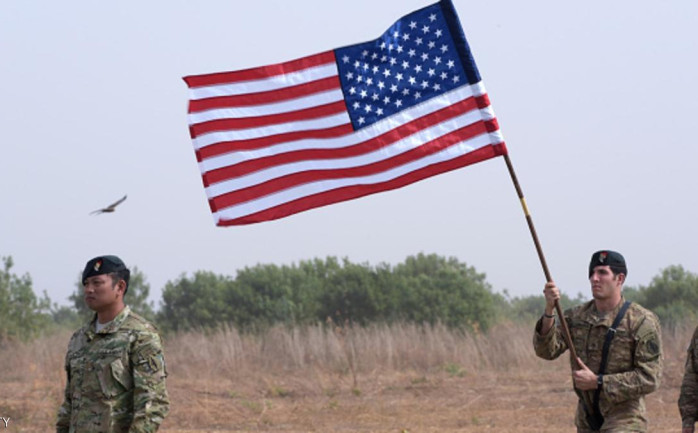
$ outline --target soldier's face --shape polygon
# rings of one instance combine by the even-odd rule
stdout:
[[[94,311],[100,311],[110,307],[119,302],[119,298],[123,296],[123,290],[120,284],[114,282],[110,275],[105,274],[88,277],[84,283],[84,298],[88,307]]]
[[[624,275],[622,274],[614,275],[609,266],[596,266],[589,278],[590,280],[593,298],[601,300],[612,298],[618,293],[620,293],[624,279]]]

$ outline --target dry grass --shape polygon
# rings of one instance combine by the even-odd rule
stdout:
[[[463,334],[440,326],[426,327],[402,324],[348,329],[329,329],[323,326],[272,329],[260,336],[243,335],[228,327],[211,334],[191,333],[168,337],[166,345],[172,411],[160,431],[173,432],[228,432],[232,431],[295,432],[457,432],[503,431],[522,432],[573,432],[572,419],[575,402],[566,358],[549,363],[536,358],[531,347],[531,326],[501,325],[484,335]],[[0,417],[11,417],[8,432],[50,432],[65,382],[62,364],[69,333],[60,333],[26,344],[13,344],[0,349]],[[688,326],[664,333],[665,369],[662,387],[647,400],[652,432],[677,432],[680,425],[676,403],[683,367],[684,351],[693,330]]]

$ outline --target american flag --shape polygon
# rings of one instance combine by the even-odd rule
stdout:
[[[237,71],[184,77],[190,89],[189,116],[190,131],[210,207],[217,226],[247,224],[276,219],[317,207],[401,187],[432,176],[507,153],[506,148],[488,98],[451,1],[442,1],[402,17],[377,39],[278,64]]]

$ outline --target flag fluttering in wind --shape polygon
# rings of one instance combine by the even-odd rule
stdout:
[[[253,223],[280,218],[310,209],[404,186],[432,176],[501,155],[507,152],[486,92],[451,1],[442,1],[402,17],[377,39],[278,64],[237,71],[190,76],[183,78],[190,88],[189,117],[190,131],[210,207],[217,225],[223,226]]]

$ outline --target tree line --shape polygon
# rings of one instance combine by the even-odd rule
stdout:
[[[427,324],[439,323],[468,331],[485,331],[495,324],[506,320],[530,323],[541,315],[544,303],[543,295],[515,297],[493,291],[484,274],[453,257],[445,257],[434,254],[417,254],[396,265],[357,263],[333,257],[301,261],[291,265],[261,264],[239,270],[234,277],[206,271],[198,271],[166,283],[157,310],[149,300],[150,288],[146,276],[139,268],[133,267],[126,303],[136,311],[152,320],[165,332],[210,329],[225,324],[252,331],[276,324],[297,325],[330,322],[335,325],[404,322]],[[76,327],[92,315],[83,302],[81,281],[78,276],[68,307],[53,303],[45,292],[40,297],[34,293],[30,275],[18,276],[12,273],[12,257],[4,257],[0,277],[0,341],[8,339],[27,339],[58,326]],[[698,302],[698,276],[679,265],[672,265],[662,270],[648,285],[624,288],[624,296],[654,311],[665,325],[671,326],[685,320],[697,319],[693,307]],[[573,298],[564,295],[561,304],[565,309],[585,301],[589,296],[585,293]]]

